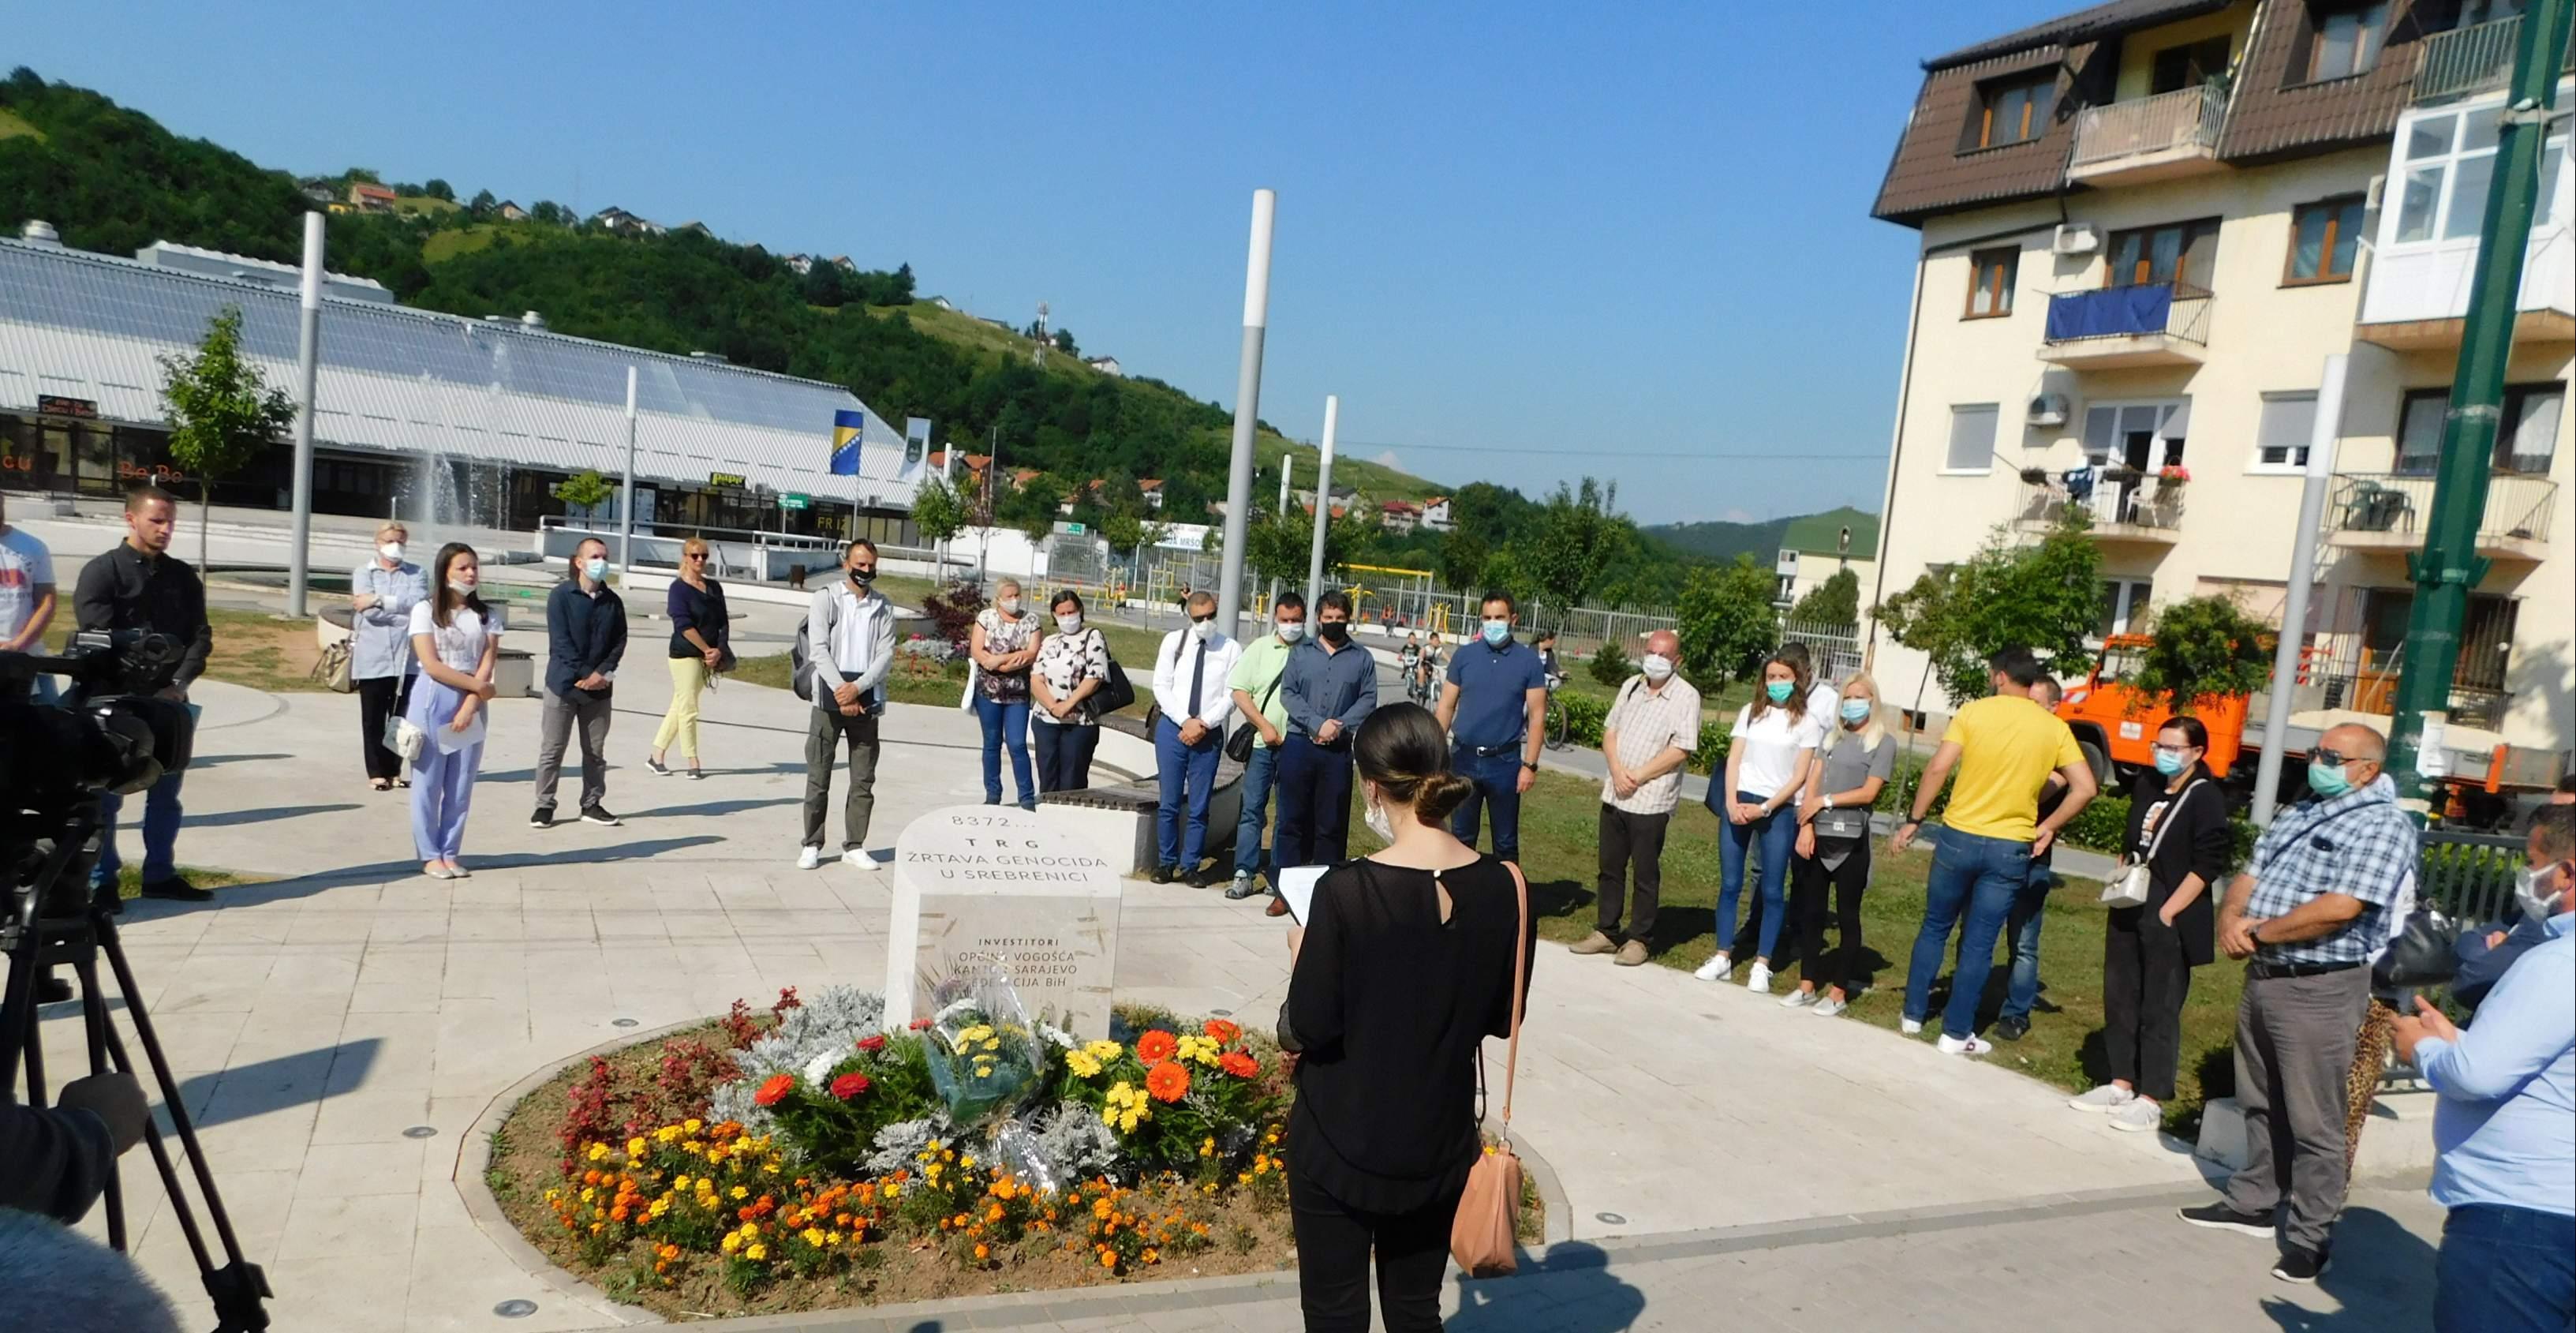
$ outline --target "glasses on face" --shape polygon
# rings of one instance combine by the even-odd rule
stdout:
[[[2159,742],[2152,747],[2157,754],[2169,754],[2178,757],[2188,754],[2194,747],[2187,745],[2170,745]]]
[[[703,562],[708,558],[707,553],[701,552],[684,553],[684,559]]]
[[[1190,617],[1192,623],[1212,623],[1216,618],[1215,614],[1212,612],[1204,615],[1194,615]]]
[[[2334,749],[2321,747],[2311,751],[2312,762],[2330,766],[2340,766],[2348,762],[2351,757]]]

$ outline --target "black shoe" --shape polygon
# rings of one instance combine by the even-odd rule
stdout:
[[[1178,867],[1171,865],[1158,865],[1152,873],[1149,880],[1156,884],[1169,884],[1174,880],[1178,872]]]
[[[61,1003],[71,1001],[75,996],[74,986],[64,978],[49,975],[38,980],[36,984],[35,1000],[39,1005]]]
[[[1232,878],[1230,870],[1219,865],[1212,864],[1207,867],[1192,874],[1189,878],[1189,883],[1194,887],[1204,889],[1224,885],[1230,885]]]
[[[2019,1041],[2029,1033],[2030,1025],[2026,1018],[2006,1017],[1999,1020],[1991,1030],[1991,1035],[2004,1041]]]
[[[620,826],[622,821],[602,805],[592,805],[582,809],[580,816],[582,822],[611,827]]]
[[[538,829],[550,828],[555,821],[554,809],[550,806],[538,806],[534,811],[529,822],[530,827]]]
[[[2276,1279],[2299,1284],[2313,1284],[2326,1269],[2330,1261],[2329,1253],[2323,1248],[2313,1251],[2293,1247],[2289,1249],[2273,1267],[2271,1273]]]
[[[2177,1209],[2178,1217],[2192,1225],[2270,1239],[2275,1233],[2274,1218],[2269,1214],[2253,1214],[2238,1212],[2222,1200],[2209,1205]]]
[[[661,759],[648,757],[647,767],[654,775],[664,777],[672,776],[673,772]]]
[[[210,901],[214,896],[211,891],[194,886],[182,876],[175,874],[162,880],[144,882],[141,887],[141,896],[172,901],[200,903]]]

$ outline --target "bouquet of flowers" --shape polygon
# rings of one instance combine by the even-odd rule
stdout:
[[[923,1049],[931,1080],[952,1124],[962,1133],[990,1132],[1004,1159],[1031,1156],[1025,1143],[1005,1134],[1016,1115],[1042,1092],[1051,1066],[1042,1024],[1031,1019],[1008,976],[997,964],[942,982],[931,990],[932,1014],[923,1033]],[[1053,1175],[1042,1162],[1028,1161],[1023,1178],[1050,1189]]]

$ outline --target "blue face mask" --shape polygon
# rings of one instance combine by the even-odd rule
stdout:
[[[1874,705],[1869,700],[1846,700],[1839,707],[1840,716],[1845,723],[1856,726],[1866,723],[1872,715]]]
[[[1482,637],[1489,645],[1499,648],[1510,640],[1512,631],[1510,622],[1506,620],[1487,620],[1482,623]]]
[[[608,568],[608,563],[604,558],[592,557],[584,563],[584,575],[594,582],[603,582]]]
[[[2182,755],[2159,749],[2154,753],[2154,766],[2159,773],[2169,777],[2181,773],[2186,766]]]
[[[2311,762],[2307,769],[2307,781],[2311,789],[2321,797],[2332,798],[2338,797],[2350,791],[2352,787],[2344,765],[2326,765]]]
[[[1784,703],[1790,698],[1794,690],[1794,685],[1790,682],[1768,682],[1766,686],[1766,694],[1773,703]]]

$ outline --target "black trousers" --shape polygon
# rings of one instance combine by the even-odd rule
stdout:
[[[1037,790],[1042,793],[1086,789],[1089,785],[1089,771],[1099,734],[1098,726],[1048,723],[1032,719],[1029,727],[1036,767]]]
[[[2162,1103],[2174,1098],[2179,1055],[2181,1016],[2190,986],[2190,970],[2178,931],[2156,919],[2157,902],[2137,907],[2112,909],[2107,915],[2103,977],[2104,1040],[2111,1078],[2128,1080],[2139,1094]]]
[[[1379,1305],[1390,1333],[1439,1333],[1442,1284],[1449,1257],[1449,1240],[1461,1192],[1454,1190],[1407,1214],[1380,1214],[1347,1207],[1292,1167],[1288,1175],[1292,1227],[1297,1249],[1301,1304],[1308,1333],[1365,1333],[1370,1327],[1368,1279],[1372,1250],[1376,1261]]]
[[[1871,868],[1870,839],[1865,837],[1849,840],[1850,851],[1838,867],[1829,871],[1820,857],[1795,857],[1791,867],[1790,919],[1798,931],[1800,976],[1823,987],[1837,985],[1854,995],[1868,988],[1872,979],[1865,965],[1861,904]],[[1828,953],[1825,943],[1829,890],[1838,928],[1839,953]],[[1842,840],[1819,839],[1819,853],[1833,850]]]
[[[1605,801],[1600,806],[1598,841],[1597,925],[1602,934],[1625,940],[1649,940],[1656,922],[1660,898],[1660,859],[1671,814],[1644,815],[1624,811]],[[1627,912],[1628,887],[1633,873],[1634,913]],[[1623,914],[1628,918],[1624,932],[1620,926]]]
[[[1276,864],[1281,867],[1338,863],[1348,858],[1349,811],[1353,786],[1353,758],[1349,745],[1324,746],[1293,732],[1287,736],[1276,761],[1277,825],[1273,847]]]
[[[362,679],[355,682],[361,710],[362,753],[366,774],[371,779],[396,779],[402,775],[402,761],[398,755],[383,744],[383,735],[387,721],[406,712],[412,683],[418,678],[413,672],[400,675]]]

